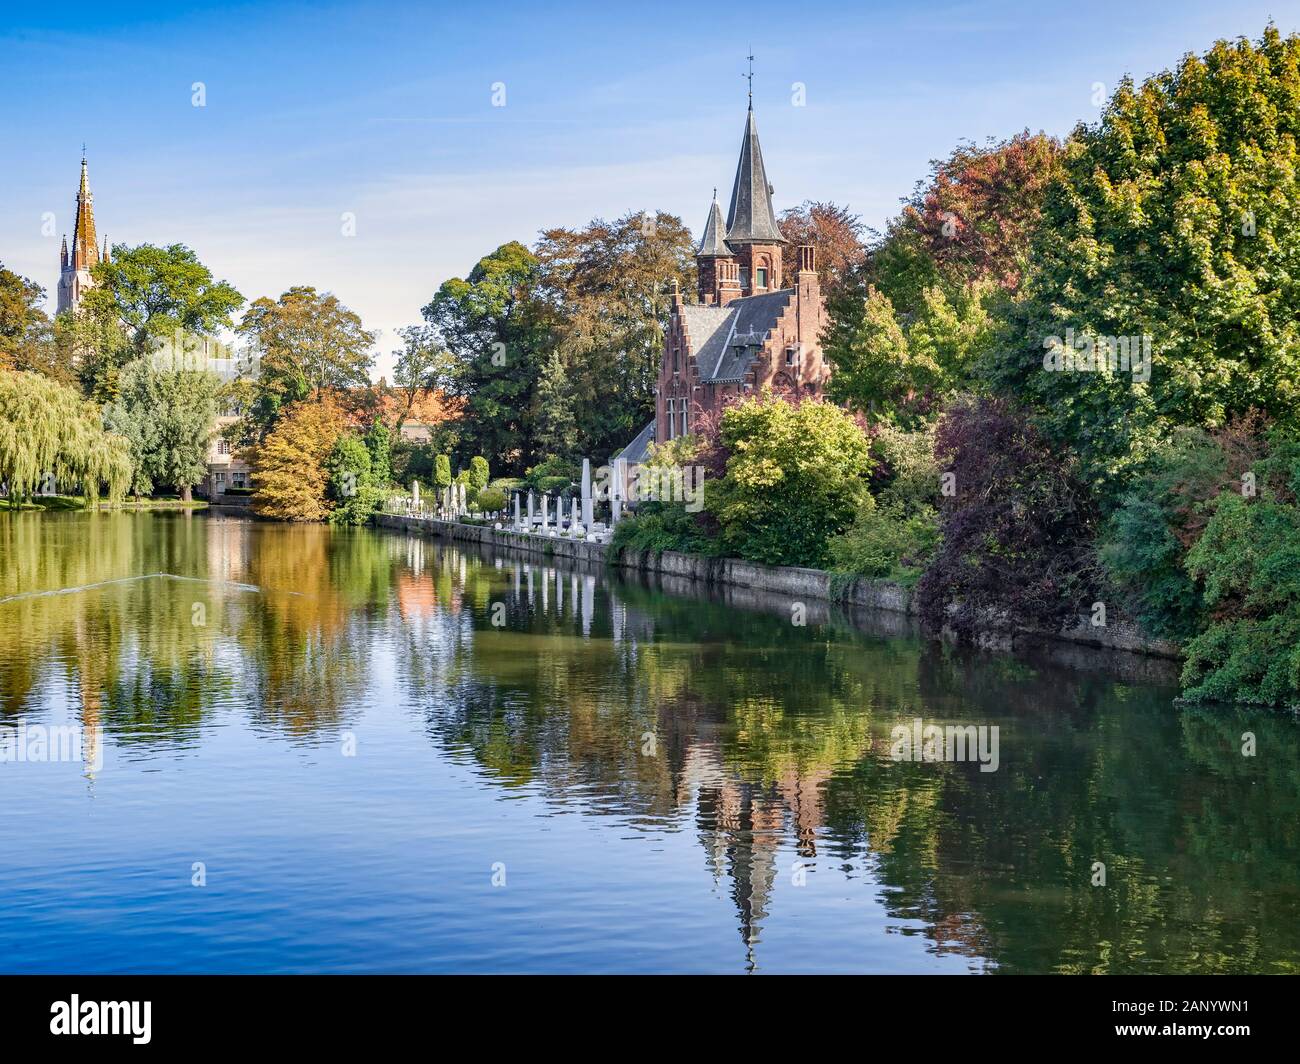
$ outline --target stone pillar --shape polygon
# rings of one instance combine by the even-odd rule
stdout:
[[[624,493],[625,489],[624,479],[625,459],[616,457],[612,465],[611,494],[611,527],[617,524],[621,518]]]
[[[541,523],[540,530],[544,535],[547,531],[549,526],[549,495],[544,492],[541,496]]]
[[[526,531],[531,532],[533,524],[534,510],[534,497],[533,492],[530,488],[527,498],[527,518]]]
[[[585,529],[589,531],[594,523],[594,511],[592,497],[592,489],[590,459],[583,458],[581,486],[582,508],[582,523]]]
[[[520,496],[517,491],[513,493],[513,501],[514,523],[515,527],[518,528],[522,525],[520,507]]]

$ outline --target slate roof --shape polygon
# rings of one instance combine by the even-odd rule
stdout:
[[[731,256],[734,252],[726,245],[723,235],[725,229],[720,207],[715,197],[711,207],[709,217],[697,253],[698,257],[724,257]]]
[[[648,457],[650,444],[654,439],[656,423],[653,419],[641,431],[617,456],[631,464],[644,462]]]
[[[794,289],[786,289],[733,300],[724,307],[696,304],[684,304],[679,309],[703,381],[732,381],[741,379],[752,360],[794,295]]]
[[[726,242],[731,245],[738,243],[785,243],[777,222],[771,198],[772,190],[766,174],[751,104],[748,113],[727,220]]]

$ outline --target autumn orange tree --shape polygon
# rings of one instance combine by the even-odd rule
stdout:
[[[805,201],[800,207],[788,209],[781,214],[780,226],[790,248],[808,244],[815,249],[817,271],[822,288],[829,293],[833,291],[864,263],[867,250],[862,238],[864,227],[859,217],[846,208],[832,202]],[[786,269],[792,269],[794,262],[789,262]]]
[[[256,487],[253,497],[253,509],[261,516],[292,521],[319,521],[328,518],[331,508],[327,495],[328,483],[327,461],[338,439],[348,429],[346,417],[333,398],[325,396],[292,404],[284,412],[261,446],[251,455]]]

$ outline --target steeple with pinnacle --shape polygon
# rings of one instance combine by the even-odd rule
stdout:
[[[783,275],[783,247],[786,241],[780,230],[772,200],[773,189],[768,180],[758,137],[753,107],[752,83],[753,71],[751,53],[749,71],[745,76],[749,83],[747,115],[729,208],[724,223],[715,190],[714,199],[697,254],[700,301],[722,304],[737,296],[746,296],[780,289]]]
[[[102,253],[97,245],[92,194],[89,187],[87,158],[83,144],[79,190],[76,199],[76,210],[73,236],[70,255],[66,234],[64,238],[61,256],[57,306],[57,313],[75,311],[86,291],[93,286],[92,269],[102,260],[108,260],[108,245],[106,239]]]

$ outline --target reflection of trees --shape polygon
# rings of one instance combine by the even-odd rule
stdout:
[[[619,818],[632,829],[692,831],[721,893],[730,899],[749,961],[760,965],[763,926],[797,859],[875,886],[899,933],[925,933],[933,950],[982,957],[1007,971],[1287,971],[1300,955],[1300,764],[1296,722],[1289,717],[1219,708],[1174,709],[1167,688],[1125,685],[1106,672],[1067,671],[1044,657],[998,657],[852,632],[831,612],[826,624],[794,628],[786,611],[771,614],[609,582],[600,571],[558,570],[534,556],[497,558],[415,537],[169,514],[0,515],[0,597],[102,583],[79,594],[16,598],[0,604],[0,715],[38,713],[56,690],[67,691],[88,730],[99,724],[119,743],[192,742],[216,708],[238,705],[259,728],[299,738],[334,731],[364,695],[378,665],[374,649],[392,650],[403,699],[421,709],[434,742],[499,787],[535,787],[554,802]],[[894,763],[889,757],[890,729],[913,719],[1000,727],[1001,769],[981,774],[977,765]],[[1090,885],[1095,861],[1106,863],[1108,886]],[[1256,735],[1257,757],[1240,756],[1245,731]],[[112,583],[150,572],[189,578]],[[504,607],[503,628],[491,623],[495,603]]]
[[[334,727],[364,689],[369,649],[368,624],[383,616],[395,560],[384,538],[319,527],[285,527],[182,514],[93,513],[60,515],[12,515],[0,521],[0,609],[6,651],[0,666],[0,713],[37,712],[46,686],[58,679],[73,693],[84,721],[94,721],[123,743],[182,742],[192,735],[216,705],[245,704],[254,722],[301,737]]]
[[[796,856],[864,870],[882,887],[881,898],[894,919],[922,924],[935,949],[986,958],[1009,971],[1247,971],[1293,966],[1300,951],[1295,902],[1277,883],[1294,881],[1300,850],[1300,783],[1295,722],[1273,717],[1250,720],[1272,760],[1240,758],[1241,721],[1173,709],[1168,688],[1125,686],[1104,670],[1083,674],[1036,659],[987,656],[901,639],[871,639],[791,626],[784,615],[745,614],[699,599],[664,598],[640,587],[616,587],[524,559],[497,567],[470,556],[458,606],[439,590],[436,608],[446,623],[404,632],[403,675],[438,741],[504,785],[533,784],[557,800],[638,823],[692,820],[714,876],[726,881],[752,961],[771,899]],[[1001,770],[982,774],[977,765],[895,763],[889,757],[890,729],[912,719],[1000,727]],[[487,617],[491,602],[507,603],[509,626],[495,630]],[[1106,862],[1108,886],[1091,886],[1093,861]],[[657,756],[640,755],[641,735],[655,733]],[[447,561],[458,573],[468,556],[446,548]],[[444,561],[425,554],[435,574]]]

